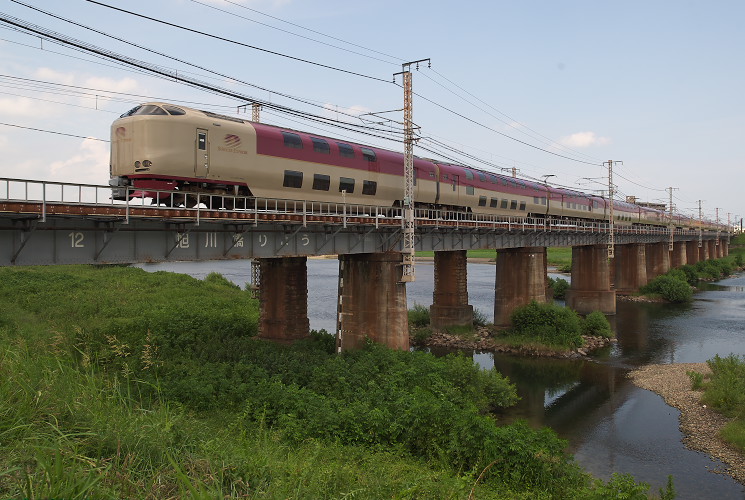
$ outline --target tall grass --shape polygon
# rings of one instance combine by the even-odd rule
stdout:
[[[435,358],[427,354],[393,351],[377,346],[339,356],[332,354],[324,336],[288,347],[255,340],[257,307],[250,295],[215,275],[204,281],[176,275],[121,268],[60,267],[0,269],[0,497],[53,498],[174,498],[178,497],[315,498],[465,498],[473,487],[478,498],[586,497],[600,490],[564,451],[565,443],[548,429],[535,431],[522,424],[499,427],[489,410],[513,402],[514,390],[497,372],[483,372],[465,357]]]

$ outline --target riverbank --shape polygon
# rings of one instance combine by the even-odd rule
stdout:
[[[680,364],[660,364],[644,366],[629,373],[629,377],[637,386],[654,392],[661,396],[667,404],[680,410],[680,429],[685,435],[683,442],[688,448],[706,453],[726,463],[728,467],[726,470],[713,470],[713,472],[728,474],[742,484],[745,484],[745,455],[723,441],[718,435],[729,419],[700,403],[701,391],[692,389],[692,384],[687,372],[693,371],[705,374],[712,373],[707,363],[682,363]]]

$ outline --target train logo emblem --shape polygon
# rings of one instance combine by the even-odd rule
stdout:
[[[126,134],[126,128],[124,127],[118,127],[115,132],[116,136],[121,139],[125,138]]]
[[[224,143],[227,148],[231,148],[232,149],[237,148],[241,145],[241,141],[240,137],[234,134],[227,134],[224,139]]]

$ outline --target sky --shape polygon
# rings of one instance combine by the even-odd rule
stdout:
[[[667,203],[672,186],[676,211],[697,216],[700,199],[704,215],[713,220],[718,206],[721,221],[745,215],[743,188],[745,160],[745,30],[741,29],[745,6],[741,0],[629,0],[622,2],[559,0],[452,2],[425,0],[150,0],[19,0],[0,0],[2,19],[15,19],[236,93],[247,99],[215,94],[142,71],[0,24],[0,177],[97,184],[108,183],[109,131],[112,121],[138,103],[159,100],[232,115],[251,98],[300,111],[384,129],[401,128],[403,100],[400,75],[392,82],[402,63],[429,58],[432,64],[413,68],[413,115],[420,137],[414,153],[498,172],[517,168],[519,177],[537,179],[589,192],[608,189],[607,160],[613,160],[617,197],[634,196],[641,200]],[[401,142],[361,134],[265,108],[261,122],[401,151]],[[365,113],[389,111],[380,115],[395,121],[382,124],[363,123]],[[73,21],[81,27],[38,10]],[[127,14],[100,4],[131,11]]]

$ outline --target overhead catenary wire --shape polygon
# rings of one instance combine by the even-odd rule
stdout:
[[[299,62],[324,68],[360,77],[387,83],[389,83],[389,80],[344,69],[279,52],[248,44],[198,30],[148,16],[121,8],[113,6],[94,0],[85,0],[85,1],[114,10],[144,19],[203,36],[252,49]],[[48,13],[18,0],[10,0],[13,2],[43,13]]]
[[[401,59],[386,55],[387,57],[396,59],[397,63],[350,49],[346,48],[303,35],[268,24],[241,15],[198,0],[191,0],[192,2],[225,14],[249,21],[271,29],[272,29],[323,45],[364,57],[388,64],[400,64]],[[335,38],[313,30],[308,30],[315,33],[355,46],[359,47],[372,52],[378,52],[340,39]],[[226,0],[227,2],[240,7],[245,7],[242,6]],[[275,19],[280,19],[275,17],[271,16]]]
[[[192,78],[187,78],[175,71],[165,69],[156,65],[125,56],[64,35],[59,34],[38,26],[4,14],[0,14],[0,21],[19,27],[29,32],[47,37],[64,45],[69,45],[150,72],[215,94],[234,98],[244,102],[256,102],[266,107],[292,113],[304,113],[313,118],[329,123],[333,123],[342,128],[388,132],[390,129],[381,129],[349,122],[342,122],[321,116],[297,110],[220,87],[215,86]],[[259,86],[225,75],[221,76],[263,90],[270,91]],[[326,108],[285,94],[274,92],[273,93],[311,105]],[[212,71],[193,64],[179,60],[181,62],[197,67],[205,71]],[[356,118],[356,116],[347,113],[339,112],[337,113]],[[79,24],[57,16],[53,16],[77,25]],[[92,28],[87,28],[93,31],[99,32]],[[166,55],[162,56],[178,60]],[[150,49],[144,49],[156,53]]]
[[[36,128],[1,122],[0,121],[0,125],[11,127],[18,128],[40,132],[58,135],[97,141],[104,142],[110,142],[109,140],[101,139],[90,136],[84,136],[67,133],[62,132]]]

